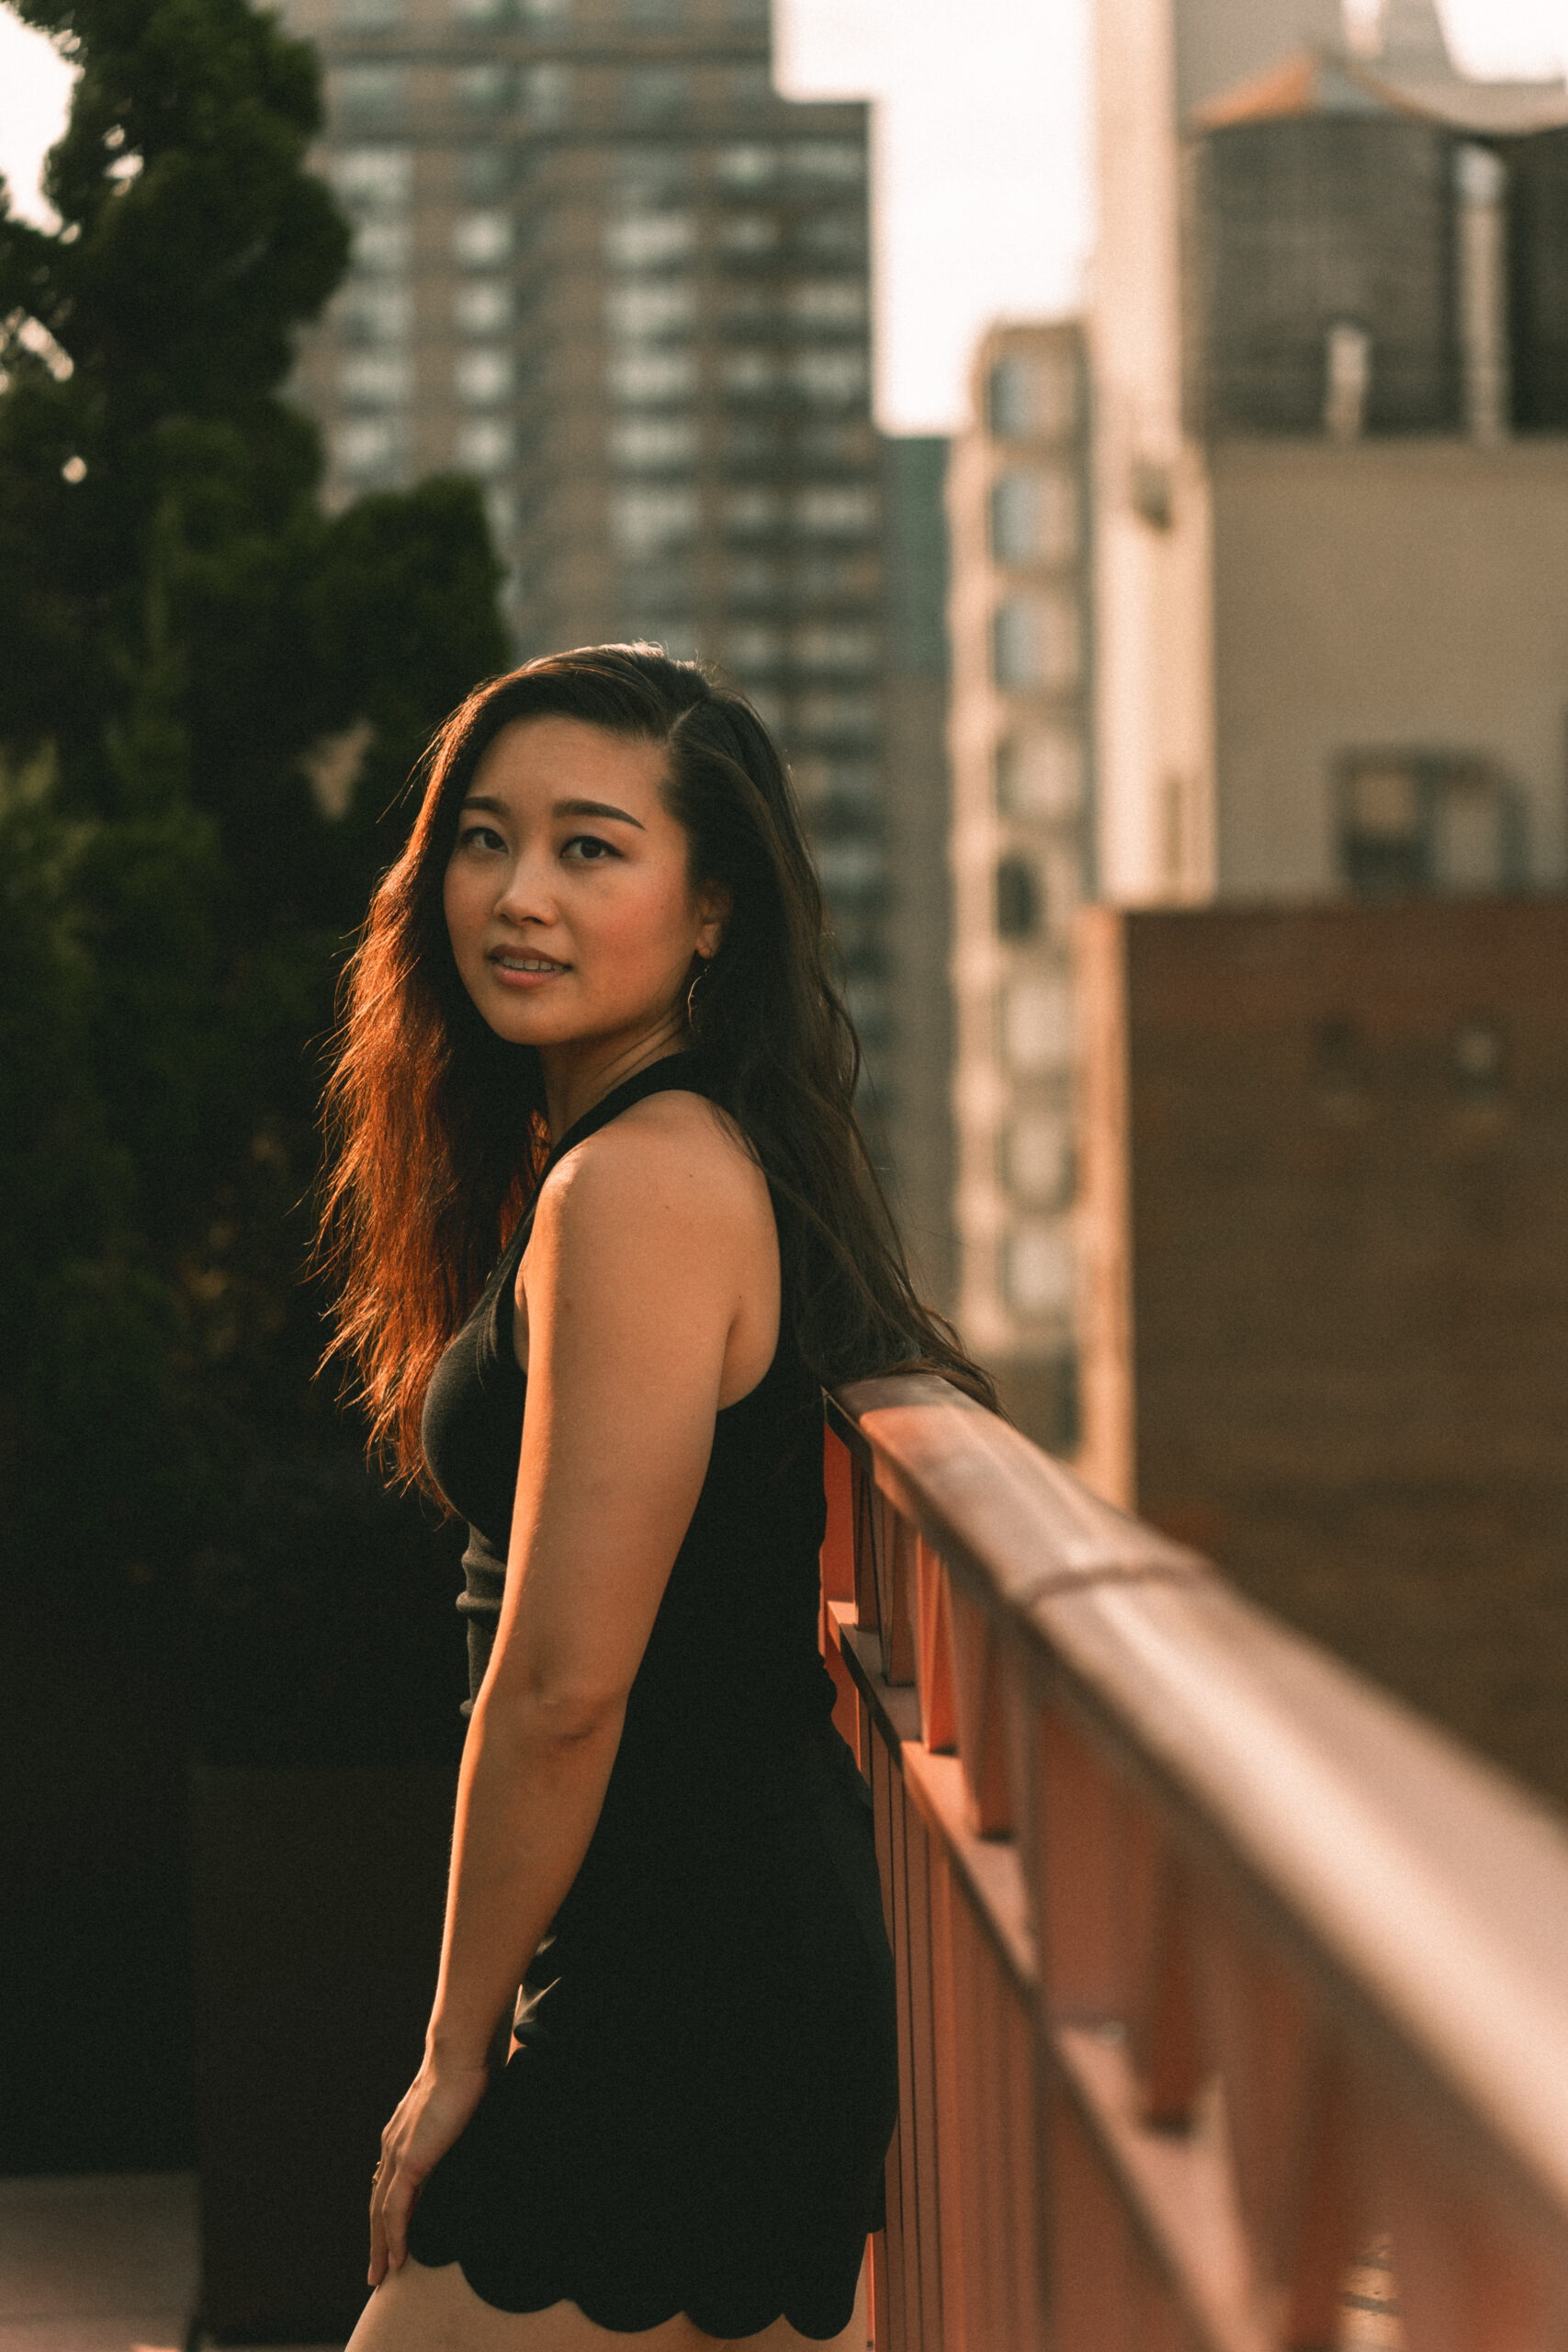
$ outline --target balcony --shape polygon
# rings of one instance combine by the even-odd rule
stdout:
[[[1568,1839],[1548,1811],[1438,1731],[1235,1592],[1198,1555],[1113,1509],[1025,1439],[939,1379],[865,1382],[830,1400],[822,1628],[841,1723],[870,1783],[899,1996],[901,2120],[887,2167],[887,2229],[869,2247],[866,2331],[877,2352],[1543,2352],[1559,2343],[1568,2295]],[[13,2352],[158,2352],[200,2337],[196,2181],[172,2176],[0,2183],[0,2341]],[[254,2086],[224,2120],[204,2200],[237,2148],[258,2147]],[[432,1856],[449,1791],[428,1775]]]
[[[1056,1463],[939,1380],[872,1381],[832,1406],[823,1632],[840,1688],[840,1719],[870,1781],[899,1988],[902,2118],[888,2168],[888,2231],[873,2247],[872,2336],[880,2352],[1294,2351],[1351,2344],[1540,2352],[1559,2342],[1568,2291],[1568,1839],[1547,1812],[1429,1726],[1232,1590],[1200,1556],[1106,1505]]]

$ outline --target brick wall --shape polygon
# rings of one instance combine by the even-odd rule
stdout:
[[[1561,1801],[1568,1802],[1568,900],[1548,899],[1259,910],[1090,911],[1082,919],[1085,1461],[1091,1478],[1213,1556],[1253,1594]]]

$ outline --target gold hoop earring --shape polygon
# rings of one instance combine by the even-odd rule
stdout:
[[[687,993],[686,1009],[688,1025],[694,1025],[694,1001],[704,981],[707,978],[710,967],[709,959],[701,959],[699,969],[694,977]]]

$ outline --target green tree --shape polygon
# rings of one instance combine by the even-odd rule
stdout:
[[[0,1414],[14,1529],[51,1527],[97,1575],[176,1572],[241,1506],[260,1462],[276,1497],[283,1463],[338,1459],[344,1445],[331,1402],[310,1386],[321,1330],[301,1275],[319,1054],[341,952],[407,816],[389,806],[435,723],[473,683],[505,662],[495,562],[474,485],[453,477],[323,513],[318,434],[284,394],[295,333],[318,313],[345,268],[350,235],[325,187],[304,167],[320,111],[314,53],[243,0],[21,0],[21,13],[70,52],[81,69],[68,127],[45,172],[59,230],[30,226],[0,201],[0,752],[11,779],[0,812],[10,901],[28,905],[6,972],[27,1046],[10,1080],[0,1217],[20,1273],[0,1308],[12,1344]],[[321,741],[347,735],[362,753],[359,785],[332,814],[310,784]]]

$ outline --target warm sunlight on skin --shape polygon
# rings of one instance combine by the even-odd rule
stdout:
[[[558,1136],[620,1080],[686,1042],[685,1000],[697,962],[717,952],[724,910],[711,893],[694,892],[689,881],[687,836],[663,801],[666,756],[660,747],[621,739],[577,719],[547,715],[506,726],[483,755],[466,797],[444,887],[445,911],[458,972],[478,1010],[498,1036],[540,1049],[552,1133]]]

